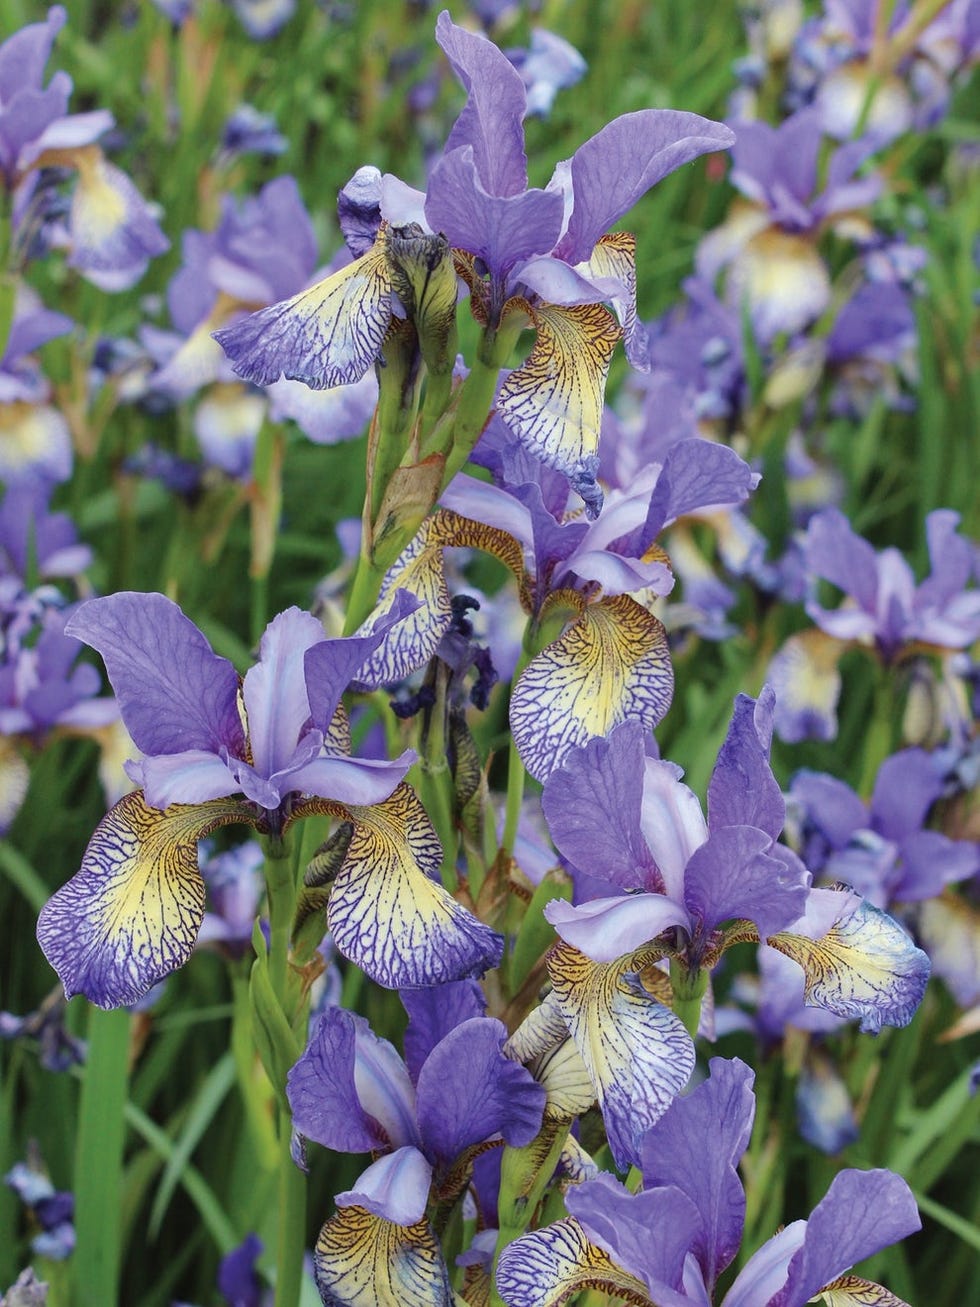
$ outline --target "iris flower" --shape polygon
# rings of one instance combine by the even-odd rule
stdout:
[[[619,1165],[636,1164],[639,1135],[660,1116],[686,1082],[695,1061],[692,1040],[671,1008],[675,993],[657,964],[672,958],[678,983],[698,988],[732,942],[764,940],[799,964],[806,975],[806,1002],[861,1021],[861,1029],[875,1033],[884,1024],[907,1025],[921,999],[929,970],[928,959],[891,918],[844,890],[810,890],[807,870],[789,849],[777,843],[786,809],[768,762],[773,710],[773,692],[766,690],[758,702],[740,695],[709,785],[707,823],[695,794],[682,783],[675,765],[644,756],[642,732],[631,722],[571,753],[546,781],[542,804],[556,846],[570,865],[606,882],[608,893],[576,905],[555,901],[544,910],[561,939],[548,959],[553,991],[514,1037],[513,1051],[525,1061],[570,1035],[588,1068],[602,1108],[612,1153]]]
[[[197,859],[197,841],[224,824],[243,823],[277,834],[304,812],[327,812],[350,825],[350,841],[331,894],[328,919],[337,947],[383,985],[423,985],[481,971],[499,959],[499,939],[446,894],[434,878],[442,858],[439,844],[412,790],[400,783],[415,757],[410,750],[394,761],[353,759],[340,695],[413,604],[401,601],[370,635],[328,641],[318,620],[294,607],[273,619],[262,638],[258,661],[242,680],[175,604],[161,595],[122,593],[83,604],[70,622],[70,631],[102,653],[126,726],[144,757],[129,766],[130,776],[143,787],[118,802],[95,830],[78,873],[45,905],[38,922],[38,939],[70,995],[80,992],[102,1007],[130,1004],[189,958],[204,914],[205,894]]]
[[[656,181],[707,151],[729,147],[734,138],[728,128],[687,112],[648,109],[616,118],[558,167],[547,189],[528,188],[523,122],[527,109],[526,88],[517,70],[490,41],[455,25],[444,11],[436,23],[436,37],[469,96],[422,195],[390,175],[374,179],[360,199],[360,228],[377,229],[377,239],[353,264],[299,295],[217,333],[241,377],[266,385],[285,375],[317,388],[355,383],[374,365],[394,317],[405,312],[397,303],[388,248],[389,230],[413,224],[443,235],[455,252],[457,268],[469,285],[474,316],[494,333],[505,320],[535,328],[536,343],[525,364],[511,372],[497,397],[498,410],[525,446],[595,498],[595,468],[605,379],[614,345],[622,333],[631,362],[643,364],[643,335],[636,318],[634,240],[627,233],[605,234]],[[605,305],[613,306],[621,328]]]
[[[664,1307],[711,1306],[718,1277],[732,1261],[742,1241],[747,1201],[736,1169],[750,1138],[754,1113],[753,1072],[739,1060],[713,1059],[709,1079],[673,1105],[641,1139],[642,1190],[633,1194],[608,1173],[569,1189],[564,1197],[570,1217],[518,1238],[503,1251],[497,1268],[497,1287],[507,1307],[551,1307],[565,1301],[576,1288],[600,1286],[614,1298]],[[921,1227],[916,1205],[908,1186],[899,1176],[884,1170],[840,1172],[808,1219],[793,1221],[749,1257],[719,1307],[802,1307],[823,1294],[835,1304],[876,1304],[880,1307],[907,1307],[884,1287],[849,1273],[851,1266]]]
[[[413,1307],[452,1303],[446,1272],[427,1212],[452,1205],[469,1185],[472,1158],[486,1141],[506,1142],[518,1147],[531,1143],[540,1128],[546,1092],[521,1065],[501,1053],[507,1030],[499,1021],[485,1017],[482,994],[472,981],[402,995],[411,1020],[405,1038],[406,1062],[392,1045],[374,1034],[365,1019],[339,1008],[329,1009],[318,1024],[307,1050],[288,1075],[287,1090],[296,1130],[334,1151],[372,1153],[375,1158],[350,1191],[336,1196],[338,1213],[323,1226],[314,1254],[317,1282],[324,1302],[368,1307],[385,1300]],[[371,1279],[363,1277],[366,1263],[373,1268]]]

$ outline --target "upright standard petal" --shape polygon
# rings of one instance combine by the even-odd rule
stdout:
[[[554,988],[555,1001],[596,1088],[612,1154],[619,1168],[639,1164],[640,1141],[646,1129],[656,1122],[687,1083],[695,1064],[694,1044],[678,1017],[651,996],[639,977],[652,954],[641,950],[609,964],[595,963],[569,945],[560,942],[549,956],[548,967]]]
[[[653,859],[643,837],[640,820],[643,791],[643,726],[630,720],[615,728],[608,736],[592,739],[584,747],[570,750],[561,765],[550,772],[542,797],[543,810],[554,844],[563,857],[575,867],[613,883],[623,889],[662,889],[652,878],[659,879]]]
[[[472,148],[479,178],[486,191],[495,196],[513,196],[526,190],[527,176],[523,121],[526,109],[526,92],[520,75],[508,59],[492,42],[453,23],[446,10],[439,14],[436,24],[436,39],[468,94],[467,102],[450,132],[445,148],[445,155],[467,145]]]
[[[391,319],[391,280],[385,256],[385,240],[383,232],[368,253],[303,292],[244,318],[214,334],[240,376],[259,385],[268,385],[284,377],[302,381],[313,389],[326,389],[359,381],[376,360]]]
[[[404,991],[400,996],[409,1019],[403,1042],[405,1061],[413,1080],[417,1082],[419,1073],[428,1056],[444,1037],[463,1022],[486,1015],[486,1000],[479,984],[472,977],[438,986]]]
[[[581,616],[561,637],[533,658],[514,686],[510,708],[510,723],[519,753],[530,774],[543,782],[573,748],[583,746],[593,737],[607,735],[614,726],[633,718],[650,730],[666,713],[673,693],[673,673],[664,629],[661,623],[630,597],[623,594],[588,605]]]
[[[772,733],[775,695],[770,686],[764,686],[757,701],[744,694],[737,695],[727,737],[718,755],[707,790],[709,828],[736,825],[752,826],[764,830],[774,841],[781,834],[785,818],[785,801],[768,763]]]
[[[311,714],[304,670],[304,659],[307,651],[324,639],[324,630],[320,622],[309,613],[293,607],[277,615],[267,627],[261,639],[258,662],[245,674],[242,693],[248,722],[249,742],[256,771],[266,779],[286,767],[293,757],[302,731]]]
[[[635,204],[642,195],[671,171],[707,152],[729,148],[735,141],[734,133],[724,125],[687,112],[671,110],[640,110],[616,118],[576,150],[570,165],[574,204],[568,228],[557,252],[572,265],[588,259],[598,239]]]
[[[337,948],[383,987],[396,989],[430,985],[482,974],[500,961],[504,940],[451,897],[436,878],[441,861],[441,847],[422,805],[410,787],[402,784],[382,806],[349,809],[356,828],[331,894],[328,910],[328,924]]]
[[[214,654],[204,636],[173,602],[159,594],[121,593],[88,601],[79,607],[66,624],[66,633],[91,645],[102,655],[126,725],[137,747],[146,754],[164,754],[199,749],[216,754],[223,746],[236,753],[243,749],[244,737],[237,709],[238,678],[231,662]]]
[[[544,1090],[521,1064],[506,1057],[501,1051],[508,1034],[502,1022],[480,1016],[466,1021],[450,1032],[430,1054],[418,1077],[418,1120],[427,1155],[448,1167],[469,1147],[500,1134],[508,1144],[519,1148],[531,1142],[540,1130],[546,1095]]]
[[[68,997],[80,992],[104,1009],[137,1003],[158,981],[185,963],[193,949],[204,914],[205,892],[197,861],[197,842],[219,826],[251,820],[239,803],[218,800],[198,806],[173,805],[164,812],[148,807],[138,790],[116,804],[97,827],[83,857],[80,871],[47,902],[38,919],[37,934],[41,948],[61,979]]]
[[[374,1036],[364,1019],[342,1009],[331,1007],[324,1012],[304,1053],[288,1074],[286,1088],[295,1130],[331,1150],[346,1152],[375,1152],[417,1142],[414,1118],[414,1094],[403,1064],[392,1046]],[[360,1058],[360,1086],[358,1082],[358,1037],[362,1050],[369,1045],[369,1056]]]
[[[921,1228],[917,1206],[908,1185],[900,1176],[885,1170],[859,1171],[846,1169],[835,1177],[827,1193],[808,1218],[804,1241],[789,1263],[786,1283],[768,1307],[801,1307],[820,1293],[821,1289],[853,1265]]]
[[[710,1293],[718,1277],[734,1257],[741,1243],[746,1208],[744,1191],[736,1169],[748,1144],[755,1112],[752,1070],[737,1059],[713,1058],[710,1064],[710,1078],[685,1097],[676,1099],[661,1119],[645,1133],[641,1149],[644,1188],[670,1184],[679,1188],[690,1199],[698,1215],[697,1232],[690,1242]]]

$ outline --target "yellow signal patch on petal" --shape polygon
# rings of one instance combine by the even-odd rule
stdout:
[[[825,1302],[828,1307],[909,1307],[908,1303],[896,1296],[883,1286],[854,1275],[845,1274],[826,1286],[818,1296],[818,1300]]]
[[[172,805],[163,811],[147,806],[140,790],[123,797],[105,816],[91,838],[78,873],[49,900],[39,916],[37,935],[42,949],[61,979],[68,997],[80,992],[99,1007],[110,1008],[136,1003],[155,983],[185,963],[193,949],[204,913],[205,889],[198,867],[197,842],[218,827],[237,822],[249,823],[253,820],[240,801],[219,799],[200,805]]]
[[[445,577],[441,542],[433,538],[432,523],[427,521],[385,576],[377,605],[356,634],[363,635],[371,632],[379,620],[390,612],[399,590],[406,590],[421,602],[416,610],[390,628],[381,644],[358,671],[358,684],[374,687],[394,684],[425,664],[433,655],[451,620],[451,604]]]
[[[452,1307],[453,1299],[440,1246],[426,1219],[409,1226],[397,1225],[358,1206],[341,1208],[321,1229],[314,1251],[315,1279],[325,1307]]]
[[[565,307],[546,305],[533,309],[537,334],[533,350],[523,365],[510,373],[498,394],[498,411],[526,447],[549,466],[570,474],[597,452],[603,407],[604,388],[612,353],[621,333],[612,315],[600,304]]]
[[[593,1082],[604,1118],[610,1147],[618,1166],[638,1164],[637,1147],[642,1133],[660,1118],[687,1083],[695,1063],[694,1043],[675,1013],[654,999],[640,981],[640,974],[661,952],[647,947],[609,963],[596,963],[562,940],[552,951],[548,960],[554,999]]]
[[[418,796],[404,783],[384,803],[368,808],[352,807],[347,811],[356,826],[331,894],[327,921],[338,950],[386,988],[427,986],[482,973],[499,962],[504,940],[449,895],[438,879],[443,851]]]
[[[462,516],[448,509],[440,509],[428,523],[429,537],[432,542],[448,547],[460,547],[477,549],[496,558],[508,568],[518,581],[520,599],[525,611],[530,612],[532,608],[530,589],[531,580],[525,568],[523,547],[517,539],[505,531]]]
[[[576,266],[576,270],[589,280],[594,281],[609,278],[621,283],[622,289],[609,299],[619,319],[629,356],[630,342],[636,329],[636,238],[630,231],[605,234],[596,244],[589,259],[585,262]]]
[[[228,354],[238,375],[261,386],[271,384],[283,377],[302,381],[313,389],[327,389],[359,381],[374,363],[391,320],[391,278],[385,253],[386,237],[383,227],[374,244],[362,257],[286,301],[267,307],[215,333],[216,338]]]
[[[569,751],[607,733],[623,721],[635,718],[651,729],[665,715],[673,693],[673,676],[666,633],[662,623],[626,594],[591,603],[562,636],[533,658],[514,686],[510,709],[510,724],[520,756],[531,775],[543,782]]]
[[[861,1031],[876,1034],[883,1024],[903,1026],[909,1023],[922,997],[930,970],[930,961],[892,917],[862,900],[853,905],[851,896],[842,894],[842,914],[826,934],[816,940],[784,931],[768,938],[767,943],[797,963],[805,973],[805,1002],[850,1019],[859,1018]]]
[[[605,1289],[614,1301],[649,1307],[650,1300],[643,1283],[617,1266],[605,1252],[590,1242],[578,1222],[572,1218],[565,1218],[517,1239],[502,1251],[497,1268],[497,1288],[507,1307],[555,1307],[566,1302],[576,1290],[594,1287]]]

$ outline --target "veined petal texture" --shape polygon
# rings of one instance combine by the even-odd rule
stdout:
[[[572,748],[584,745],[593,737],[607,735],[613,727],[633,717],[649,730],[664,717],[673,694],[673,674],[665,631],[661,623],[630,597],[623,594],[591,604],[566,632],[533,659],[517,681],[511,697],[510,722],[518,752],[531,775],[544,782]]]
[[[399,1225],[358,1206],[346,1206],[323,1226],[314,1249],[315,1279],[324,1307],[452,1307],[453,1297],[439,1244],[429,1223],[423,1219],[409,1225]]]
[[[155,983],[185,963],[193,949],[204,914],[205,892],[197,860],[197,842],[219,826],[250,820],[248,813],[236,802],[217,800],[201,805],[174,805],[163,812],[148,806],[139,790],[127,795],[107,813],[89,841],[79,872],[48,901],[38,918],[37,935],[41,948],[61,979],[68,997],[80,993],[105,1009],[137,1003]]]
[[[502,1299],[510,1307],[555,1307],[566,1302],[576,1289],[599,1285],[632,1301],[643,1302],[647,1297],[644,1283],[615,1264],[607,1253],[589,1240],[579,1222],[573,1219],[564,1219],[516,1239],[501,1252],[496,1273],[496,1285]],[[689,1307],[689,1300],[681,1293],[663,1301],[663,1307]]]
[[[349,809],[356,828],[332,891],[328,909],[328,924],[338,950],[386,988],[412,988],[479,975],[500,961],[504,940],[451,897],[436,878],[441,861],[441,847],[421,803],[409,786],[402,784],[385,803],[374,807]]]
[[[806,1004],[825,1008],[838,1015],[859,1021],[862,1032],[877,1033],[882,1025],[905,1026],[911,1020],[921,1000],[930,971],[930,960],[892,917],[862,900],[855,902],[852,895],[841,895],[841,913],[829,930],[816,940],[786,930],[770,937],[766,942],[802,966],[806,977],[805,996]],[[811,895],[829,896],[835,891],[810,891]]]
[[[126,725],[137,747],[147,755],[179,753],[197,748],[215,754],[223,747],[240,756],[245,742],[237,707],[238,678],[232,663],[215,655],[205,637],[171,600],[160,594],[122,592],[83,603],[66,624],[66,633],[91,645],[102,655]]]
[[[688,1081],[695,1064],[694,1044],[680,1020],[645,989],[640,978],[643,968],[655,956],[642,950],[611,963],[595,963],[566,943],[559,943],[549,957],[548,967],[556,1003],[596,1088],[612,1154],[618,1166],[639,1165],[639,1148],[643,1132],[659,1119]]]
[[[260,310],[214,333],[239,376],[258,385],[268,385],[284,377],[301,381],[314,389],[326,389],[359,381],[376,360],[391,319],[391,282],[385,256],[385,241],[383,232],[370,250],[359,259],[289,299]]]

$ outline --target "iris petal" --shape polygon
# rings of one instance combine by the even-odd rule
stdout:
[[[508,1307],[554,1307],[566,1301],[576,1289],[600,1285],[629,1302],[648,1302],[644,1284],[619,1268],[608,1255],[589,1241],[579,1223],[572,1219],[564,1219],[519,1238],[506,1247],[500,1255],[496,1275],[497,1290]]]
[[[503,939],[454,900],[435,878],[441,862],[441,847],[421,803],[409,786],[402,784],[384,804],[369,808],[351,808],[355,831],[329,901],[328,923],[338,949],[380,984],[388,988],[409,988],[479,975],[500,961]]]
[[[80,992],[103,1009],[136,1003],[155,983],[188,961],[204,914],[205,892],[197,861],[197,841],[221,825],[250,820],[239,803],[217,800],[201,805],[175,805],[162,812],[148,806],[139,791],[126,795],[100,822],[85,852],[79,872],[49,900],[40,914],[37,930],[40,946],[61,978],[68,997]]]
[[[694,1045],[680,1020],[646,991],[638,976],[648,958],[642,950],[608,964],[595,963],[567,944],[561,943],[552,951],[548,964],[557,1004],[595,1085],[614,1159],[619,1166],[639,1165],[639,1144],[645,1130],[658,1120],[687,1083],[695,1063]]]
[[[823,1288],[821,1296],[827,1307],[910,1307],[907,1303],[881,1285],[850,1274],[846,1274],[838,1278]]]
[[[453,1299],[441,1250],[429,1223],[423,1219],[411,1225],[397,1225],[358,1206],[346,1206],[323,1226],[314,1249],[315,1278],[324,1307],[451,1307]]]
[[[533,659],[518,680],[511,699],[510,718],[514,739],[526,768],[536,779],[544,781],[574,747],[585,745],[592,737],[607,735],[614,726],[629,719],[637,719],[648,729],[658,723],[667,711],[673,692],[673,675],[664,628],[660,622],[629,596],[623,594],[588,605],[580,618],[564,634]]]
[[[269,385],[283,377],[303,381],[313,389],[325,389],[359,381],[376,360],[391,318],[391,283],[386,261],[383,234],[364,256],[289,299],[265,308],[215,333],[215,337],[225,350],[239,376],[260,385]]]
[[[855,905],[851,896],[841,895],[842,912],[832,927],[818,940],[787,932],[772,935],[766,942],[800,965],[806,974],[805,1000],[808,1005],[822,1007],[848,1019],[860,1019],[860,1030],[876,1034],[884,1024],[902,1027],[910,1021],[922,997],[930,970],[929,960],[893,918],[862,900]]]
[[[533,310],[537,334],[534,347],[524,364],[510,373],[498,394],[498,409],[524,446],[544,462],[571,477],[581,470],[584,461],[597,455],[602,415],[604,388],[611,356],[621,333],[611,314],[600,304],[565,307],[542,305]]]

